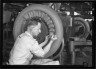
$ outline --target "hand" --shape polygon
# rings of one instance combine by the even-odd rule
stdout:
[[[52,35],[51,40],[53,40],[53,41],[57,39],[57,36],[56,35]]]

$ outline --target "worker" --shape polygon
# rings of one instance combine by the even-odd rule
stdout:
[[[38,42],[34,37],[38,36],[39,34],[40,32],[41,34],[41,23],[30,19],[26,21],[26,25],[27,23],[26,27],[26,31],[20,35],[18,36],[12,49],[10,53],[9,64],[10,65],[59,65],[59,61],[54,61],[51,59],[37,59],[39,60],[35,59],[37,60],[32,60],[32,59],[34,55],[38,57],[42,58],[47,54],[51,47],[53,42],[57,39],[56,35],[52,35],[51,38],[51,39],[47,45],[45,46],[45,45],[48,41],[49,37],[48,39],[48,36],[45,37],[45,41],[40,44]],[[41,47],[46,46],[44,48],[44,49]],[[48,62],[50,63],[47,63]]]

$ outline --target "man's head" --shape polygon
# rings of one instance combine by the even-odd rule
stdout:
[[[29,19],[31,20],[27,20],[26,24],[27,22],[27,26],[25,27],[27,27],[27,31],[33,36],[38,36],[39,33],[41,33],[41,24],[39,22]]]

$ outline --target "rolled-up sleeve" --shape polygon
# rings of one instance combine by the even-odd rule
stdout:
[[[31,48],[31,52],[35,55],[39,57],[44,57],[44,50],[39,46],[37,41],[35,41]]]

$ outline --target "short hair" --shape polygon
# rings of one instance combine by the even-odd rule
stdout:
[[[27,19],[25,23],[24,30],[25,28],[25,32],[28,28],[28,27],[34,25],[32,26],[38,25],[38,21],[31,19]]]

